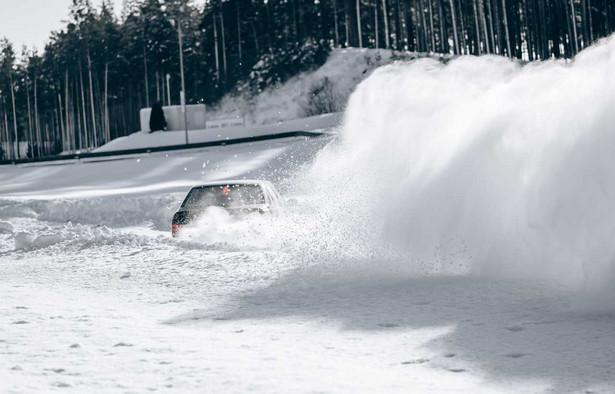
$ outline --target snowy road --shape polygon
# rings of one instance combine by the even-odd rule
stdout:
[[[272,247],[270,235],[260,245],[237,236],[237,228],[221,239],[177,240],[168,237],[168,218],[188,182],[257,173],[276,181],[282,188],[293,175],[280,158],[293,156],[293,167],[309,162],[310,154],[327,141],[302,139],[247,147],[229,147],[222,151],[186,152],[173,156],[130,158],[130,168],[116,162],[3,169],[3,177],[16,176],[19,182],[2,182],[5,199],[0,208],[0,218],[11,223],[16,233],[27,229],[31,236],[17,251],[14,234],[0,234],[0,384],[4,392],[29,392],[55,390],[139,392],[150,390],[193,392],[287,391],[289,387],[301,392],[445,391],[470,392],[610,391],[614,389],[613,319],[580,315],[569,308],[571,296],[565,289],[534,283],[451,275],[424,275],[401,268],[398,261],[329,261],[316,259],[310,243],[286,239]],[[256,238],[272,230],[265,227]]]
[[[160,390],[236,392],[247,391],[284,392],[289,386],[304,392],[408,391],[515,392],[613,390],[613,320],[568,313],[568,295],[560,290],[525,283],[458,277],[417,277],[383,269],[336,269],[325,271],[321,266],[303,267],[278,252],[225,250],[222,246],[200,248],[151,234],[140,237],[133,235],[72,245],[60,244],[27,252],[5,252],[13,246],[3,235],[0,347],[3,389],[8,392],[41,391],[71,387],[79,391],[106,391],[139,392],[155,389]],[[16,220],[15,226],[29,226],[27,221]]]

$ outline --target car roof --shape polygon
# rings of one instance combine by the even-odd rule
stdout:
[[[260,185],[258,186],[267,185],[271,185],[271,182],[263,180],[245,180],[226,180],[211,182],[195,185],[191,188],[200,188],[216,186],[237,185]]]

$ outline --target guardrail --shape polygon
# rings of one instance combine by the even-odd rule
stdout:
[[[137,154],[169,151],[191,149],[238,144],[293,137],[317,137],[325,134],[321,132],[301,131],[291,131],[279,133],[257,136],[239,138],[226,140],[221,140],[187,144],[154,147],[100,152],[92,152],[79,154],[59,155],[24,159],[6,160],[0,160],[0,165],[10,165],[64,161],[77,160],[84,159]]]

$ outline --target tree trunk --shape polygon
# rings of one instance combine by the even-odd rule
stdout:
[[[220,72],[219,51],[218,39],[217,26],[216,16],[214,13],[213,17],[213,21],[214,43],[215,60],[216,70],[216,78],[219,85],[220,82]]]
[[[532,28],[535,33],[535,55],[536,59],[544,59],[545,53],[545,42],[547,38],[543,33],[543,27],[541,26],[542,14],[541,8],[538,0],[531,0],[533,7],[533,24]]]
[[[160,87],[159,71],[156,71],[155,73],[156,91],[156,100],[158,103],[161,99],[161,94],[160,90],[161,86]],[[103,128],[103,135],[104,133],[104,126]]]
[[[108,63],[106,63],[105,66],[104,89],[104,113],[105,137],[106,141],[104,142],[108,142],[111,140],[110,135],[109,113],[108,104]]]
[[[91,61],[89,48],[87,52],[89,82],[90,98],[91,110],[92,122],[92,126],[93,140],[94,146],[98,146],[98,137],[96,121],[96,115],[94,97],[94,92],[93,87],[92,76]],[[147,71],[146,74],[147,76]]]
[[[71,110],[72,121],[75,129],[75,151],[83,149],[84,145],[84,138],[82,130],[81,121],[80,109],[79,102],[79,95],[78,82],[77,75],[75,75],[74,81],[71,87],[71,95],[74,97],[71,102],[72,112]]]
[[[50,139],[49,132],[49,125],[48,127],[49,120],[45,121],[44,120],[45,127],[43,137],[43,155],[47,155],[48,151],[48,143]],[[52,123],[53,121],[53,116],[51,119]]]
[[[569,10],[569,3],[566,1],[564,1],[561,9],[561,13],[562,17],[566,20],[567,32],[563,32],[563,42],[566,43],[566,37],[568,37],[568,49],[566,53],[566,48],[564,48],[564,57],[572,57],[574,54],[574,46],[572,36],[573,36],[571,22],[571,16]]]
[[[454,36],[454,40],[455,54],[460,54],[459,42],[458,35],[456,17],[456,13],[455,9],[454,0],[449,0],[449,3],[451,8],[452,24]]]
[[[582,35],[581,48],[585,47],[589,44],[588,41],[589,34],[588,30],[587,15],[587,5],[586,0],[581,0],[581,17],[582,17],[581,21]]]
[[[501,23],[501,19],[499,11],[499,7],[498,4],[499,0],[493,0],[492,5],[491,3],[492,9],[492,13],[493,19],[495,23],[494,38],[495,42],[496,42],[494,46],[496,50],[495,52],[500,55],[504,55],[505,51],[504,49],[505,44],[503,38]]]
[[[42,154],[42,142],[40,124],[38,111],[38,107],[37,78],[36,72],[35,71],[34,82],[34,107],[35,123],[35,127],[37,138],[37,147],[38,155],[41,156]]]
[[[438,0],[438,8],[439,30],[440,34],[439,35],[439,39],[440,49],[443,54],[449,52],[448,41],[448,37],[447,30],[445,26],[443,0]]]
[[[29,80],[27,75],[25,79],[26,87],[27,106],[28,114],[28,120],[29,142],[28,153],[32,158],[33,156],[33,151],[32,153],[33,145],[33,134],[32,117],[31,110],[30,93]]]
[[[79,102],[79,82],[78,75],[75,75],[73,86],[74,94],[75,98],[74,101],[73,116],[76,121],[76,136],[79,140],[78,149],[81,150],[85,148],[84,143],[85,136],[84,135],[82,126],[81,121],[81,116],[80,111],[81,113]],[[77,143],[76,148],[77,150]]]
[[[241,23],[239,6],[239,2],[237,2],[236,5],[237,27],[238,49],[239,63],[240,69],[243,65],[242,46],[241,27]]]
[[[521,38],[519,47],[522,49],[523,43],[525,41],[528,58],[528,61],[533,61],[534,57],[533,45],[531,31],[531,27],[529,23],[529,8],[527,0],[523,0],[522,4],[524,8],[523,15],[523,21],[522,25],[524,30],[525,39]]]
[[[491,4],[491,0],[482,0],[486,2],[487,6],[487,13],[489,16],[489,27],[490,33],[488,39],[489,40],[491,40],[491,53],[497,53],[497,47],[498,47],[496,39],[496,33],[494,29],[493,22],[493,18],[494,18]]]
[[[15,100],[14,87],[12,78],[12,74],[13,73],[9,72],[9,76],[11,92],[12,107],[13,117],[13,122],[15,139],[16,147],[16,153],[15,157],[18,159],[20,158],[19,145],[18,127],[17,124],[16,109]]]
[[[374,20],[375,40],[375,45],[376,49],[379,49],[379,34],[378,29],[379,31],[378,20],[378,0],[375,0],[374,7]]]
[[[359,48],[363,48],[362,39],[362,34],[361,17],[360,4],[360,0],[355,0],[356,6],[356,10],[357,26],[358,42]]]
[[[433,0],[426,0],[428,1],[429,21],[430,19],[429,27],[430,25],[431,46],[431,50],[432,52],[436,52],[435,36],[434,25],[433,4]]]
[[[1,108],[3,109],[3,117],[4,121],[2,124],[2,134],[3,140],[1,144],[3,159],[10,159],[11,155],[10,154],[10,137],[8,129],[8,118],[7,118],[5,105]],[[4,105],[5,103],[4,97],[2,97]]]
[[[348,6],[346,6],[345,17],[345,47],[351,46],[350,45],[350,18],[349,13]]]
[[[404,44],[404,31],[402,17],[401,5],[401,1],[400,0],[396,0],[396,11],[397,15],[396,22],[396,31],[397,49],[402,51],[404,47],[403,42]]]
[[[65,123],[67,132],[68,144],[68,150],[71,151],[73,150],[74,137],[73,134],[72,129],[69,122],[69,89],[68,74],[68,70],[66,70],[65,75],[65,81],[64,85],[65,95],[64,100],[65,98],[65,109],[64,107],[65,115],[64,113],[65,119]]]
[[[419,51],[419,45],[421,42],[421,23],[415,23],[414,19],[420,22],[420,17],[416,14],[418,7],[416,4],[416,0],[412,0],[408,4],[408,9],[406,9],[406,2],[402,3],[401,13],[403,16],[404,23],[406,28],[403,30],[405,34],[405,43],[408,44],[404,47],[409,51]],[[423,37],[426,41],[426,37],[424,34]]]
[[[485,46],[486,53],[491,53],[489,39],[489,31],[488,31],[486,19],[484,7],[483,0],[478,0],[479,2],[479,8],[480,18],[482,23]]]
[[[480,54],[478,55],[482,54],[481,39],[479,23],[478,12],[476,2],[478,0],[473,0],[472,2],[474,18],[475,22],[475,38],[476,52],[474,53]]]
[[[57,116],[59,120],[60,124],[61,140],[62,146],[62,150],[65,151],[66,149],[66,142],[68,139],[66,136],[66,131],[64,125],[63,116],[62,101],[61,94],[58,92],[57,96],[58,100],[59,107],[58,108],[58,114]]]
[[[501,0],[502,2],[503,27],[504,27],[506,41],[507,49],[508,53],[507,54],[509,58],[512,58],[512,54],[511,47],[509,30],[507,14],[506,4],[505,0]]]
[[[144,70],[144,74],[145,96],[145,101],[146,107],[150,108],[149,95],[149,90],[148,73],[148,69],[146,51],[145,43],[142,48],[143,58]]]
[[[228,78],[227,71],[227,58],[226,54],[225,35],[224,21],[222,8],[221,11],[219,15],[220,19],[221,26],[221,30],[222,52],[223,63],[224,79],[224,83],[226,86],[227,78]]]
[[[428,35],[426,22],[425,18],[424,5],[422,0],[418,0],[418,9],[420,14],[417,17],[417,21],[422,34],[417,34],[417,42],[420,36],[421,41],[419,47],[419,51],[429,52],[428,43]]]
[[[574,49],[574,55],[575,55],[579,52],[578,43],[578,39],[576,23],[576,14],[573,0],[570,0],[571,14],[572,35],[571,39],[574,43],[573,47]]]
[[[606,9],[604,15],[604,32],[603,36],[605,36],[610,29],[610,20],[608,4],[609,4],[608,1],[610,0],[604,0],[604,2]]]
[[[4,124],[6,133],[8,149],[7,150],[7,156],[9,156],[9,151],[10,153],[10,157],[15,159],[14,146],[11,141],[9,128],[8,119],[8,115],[6,107],[6,101],[3,95],[2,99],[3,99]]]
[[[338,15],[337,4],[337,0],[333,0],[333,9],[334,25],[335,33],[334,31],[335,42],[335,46],[339,48],[339,41],[338,22]]]
[[[593,25],[592,8],[592,0],[587,0],[588,8],[588,12],[587,10],[588,16],[589,34],[590,44],[593,43],[594,39]]]
[[[90,148],[90,141],[87,124],[86,106],[85,97],[85,88],[83,82],[82,71],[80,65],[79,71],[81,90],[81,101],[82,101],[81,105],[83,120],[83,133],[85,137],[85,149]]]
[[[255,49],[257,57],[257,59],[260,58],[260,51],[258,37],[254,23],[255,22],[251,22],[252,29],[254,38]]]
[[[297,13],[296,4],[297,0],[289,0],[291,4],[291,8],[293,24],[292,35],[294,39],[298,39],[299,34],[298,33],[299,31],[297,19]]]
[[[386,0],[382,0],[383,13],[384,23],[385,44],[385,48],[388,49],[390,48],[390,37],[388,19],[388,13],[386,5]]]
[[[460,43],[462,54],[467,54],[467,53],[466,30],[463,16],[462,4],[461,0],[459,0],[458,7],[459,17],[458,22],[459,20],[459,26],[461,34]]]

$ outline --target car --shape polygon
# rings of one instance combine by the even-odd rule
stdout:
[[[280,210],[282,198],[271,182],[260,180],[231,180],[203,184],[192,187],[186,196],[177,212],[173,215],[171,230],[174,237],[178,235],[180,230],[198,217],[209,207],[219,207],[224,209],[234,216],[257,212],[262,214],[269,213],[277,214]]]

